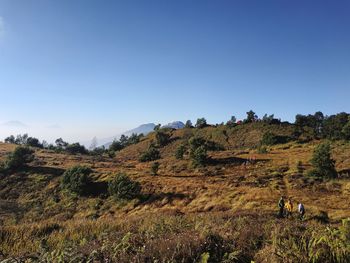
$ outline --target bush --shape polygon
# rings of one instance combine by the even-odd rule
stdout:
[[[39,148],[43,148],[43,144],[40,143],[39,139],[32,137],[28,137],[26,143],[27,146],[35,147]]]
[[[256,122],[258,120],[258,116],[256,115],[254,111],[250,110],[250,111],[245,114],[247,114],[247,118],[244,121],[244,123],[249,123]]]
[[[208,126],[207,123],[206,119],[204,118],[198,118],[195,126],[197,127],[195,128],[203,128],[207,126]]]
[[[78,166],[80,165],[72,167],[67,170],[66,170],[63,176],[61,183],[61,187],[68,190],[73,193],[80,195],[84,195],[88,194],[89,190],[89,184],[90,186],[92,179],[91,181],[90,175],[93,171],[89,168],[84,166]]]
[[[178,146],[175,152],[175,155],[176,159],[183,159],[183,157],[186,151],[186,146],[183,144],[182,144]]]
[[[170,139],[170,135],[169,134],[159,130],[157,131],[156,132],[156,141],[158,146],[161,147],[162,147],[169,143]]]
[[[261,140],[261,144],[264,145],[273,145],[278,143],[278,137],[274,134],[270,132],[265,132],[267,133],[264,133]]]
[[[77,153],[83,154],[87,154],[88,152],[84,146],[79,143],[72,143],[74,144],[69,144],[67,145],[65,150],[69,153],[72,154],[79,154]]]
[[[345,126],[343,127],[342,132],[344,139],[349,140],[350,140],[350,118],[349,116],[349,120]]]
[[[187,120],[185,124],[185,128],[193,128],[193,126],[191,120]]]
[[[6,143],[15,144],[16,140],[15,142],[15,137],[13,135],[9,135],[11,136],[5,138],[4,142]]]
[[[130,179],[127,175],[123,173],[119,173],[117,176],[108,183],[108,191],[111,196],[113,196],[118,199],[132,199],[136,197],[140,194],[141,190],[141,186],[139,182],[136,182]]]
[[[331,152],[330,143],[329,145],[328,141],[317,146],[310,161],[314,168],[315,169],[308,173],[314,175],[315,175],[323,177],[329,177],[333,178],[337,176],[337,173],[335,169],[335,162],[331,157]]]
[[[207,149],[202,145],[195,149],[193,153],[192,154],[192,159],[193,165],[197,167],[198,166],[202,166],[206,164],[208,158],[207,155]]]
[[[22,168],[28,163],[32,162],[34,159],[34,151],[28,147],[21,146],[17,146],[14,151],[7,156],[7,158],[4,163],[4,168],[10,170],[12,170]]]
[[[151,172],[153,176],[156,176],[158,174],[159,166],[160,166],[159,162],[154,162],[151,167]]]
[[[290,139],[290,138],[286,136],[282,136],[276,135],[270,132],[267,132],[263,134],[261,141],[261,145],[272,145],[285,143],[289,141]]]
[[[152,161],[160,159],[160,153],[158,149],[152,144],[151,144],[147,150],[146,152],[142,153],[139,159],[141,162],[145,162]]]
[[[259,146],[257,150],[258,153],[261,154],[267,154],[268,152],[267,147],[265,146]]]

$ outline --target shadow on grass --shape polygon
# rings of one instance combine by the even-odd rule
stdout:
[[[59,176],[63,174],[65,170],[60,168],[54,167],[36,166],[26,166],[28,167],[24,167],[22,171],[28,172],[32,174],[48,175],[49,176],[51,175],[52,178]]]
[[[90,193],[85,196],[92,197],[96,197],[107,198],[108,196],[108,182],[91,182],[88,187],[88,191],[86,192]]]
[[[184,199],[188,197],[188,195],[182,193],[166,192],[167,193],[162,192],[160,193],[158,193],[144,194],[139,197],[140,203],[139,203],[140,205],[149,204],[159,201],[160,201],[166,198],[169,201],[167,202],[171,202],[174,200],[180,200]]]
[[[215,166],[216,165],[229,165],[227,164],[236,165],[251,164],[264,163],[270,161],[269,159],[256,159],[254,160],[245,158],[235,157],[227,157],[225,158],[210,158],[207,163],[209,165]]]

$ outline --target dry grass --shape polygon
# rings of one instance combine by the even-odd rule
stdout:
[[[308,161],[318,141],[305,144],[290,143],[268,147],[268,154],[258,154],[255,146],[264,132],[248,131],[246,127],[231,130],[224,127],[210,127],[202,130],[186,129],[171,132],[173,141],[161,150],[160,168],[157,176],[151,176],[150,169],[151,163],[138,163],[138,157],[140,152],[147,148],[152,139],[152,134],[140,143],[129,147],[118,153],[115,159],[105,158],[99,159],[89,156],[78,156],[55,153],[45,150],[36,150],[36,160],[27,170],[9,175],[1,175],[0,188],[0,219],[2,223],[0,252],[9,255],[35,254],[46,245],[52,250],[61,250],[73,246],[80,253],[87,254],[102,246],[104,235],[108,236],[109,248],[119,244],[125,235],[131,232],[132,252],[123,253],[123,260],[131,262],[145,262],[146,257],[153,255],[157,258],[165,257],[174,262],[180,258],[186,257],[198,260],[204,250],[203,243],[212,231],[225,240],[225,254],[235,248],[236,241],[241,251],[251,246],[246,254],[240,254],[241,259],[254,259],[255,252],[264,255],[265,247],[247,245],[250,233],[239,228],[239,223],[248,226],[251,219],[255,225],[252,235],[264,239],[272,235],[271,224],[285,224],[274,217],[278,199],[282,195],[292,197],[295,203],[299,201],[304,202],[309,220],[322,211],[327,211],[332,223],[337,224],[339,220],[350,216],[350,179],[345,175],[350,169],[350,143],[332,142],[333,157],[336,161],[336,169],[342,172],[342,177],[335,180],[319,180],[305,176],[305,171],[311,168]],[[61,191],[59,187],[60,178],[64,170],[76,164],[82,164],[93,168],[94,172],[93,176],[96,181],[105,182],[115,173],[124,172],[142,184],[142,199],[129,202],[117,202],[111,198],[100,196],[78,198]],[[193,168],[187,157],[183,160],[175,160],[174,153],[176,147],[194,133],[198,133],[206,138],[221,144],[227,150],[210,152],[212,162],[204,168]],[[14,145],[0,144],[0,159],[4,159],[6,154],[14,149]],[[279,127],[280,135],[288,135],[289,130]],[[249,158],[255,159],[255,163],[243,164]],[[264,218],[261,226],[257,227],[260,217]],[[142,247],[143,241],[147,244],[146,249]],[[116,252],[105,252],[110,256]],[[263,130],[267,128],[263,125],[259,129]]]

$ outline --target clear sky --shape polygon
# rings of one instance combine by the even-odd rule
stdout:
[[[320,110],[327,114],[350,110],[350,1],[344,0],[331,1],[293,0],[241,0],[215,1],[173,0],[114,1],[84,0],[0,0],[0,127],[0,140],[12,133],[27,131],[32,135],[49,141],[61,136],[68,141],[85,141],[95,136],[99,138],[108,137],[147,122],[165,123],[175,120],[194,120],[199,117],[206,117],[209,123],[218,123],[228,120],[231,114],[243,119],[246,111],[253,109],[261,117],[265,112],[292,122],[297,113],[311,113]],[[21,125],[12,121],[18,121],[27,126]],[[8,126],[2,124],[11,121]]]

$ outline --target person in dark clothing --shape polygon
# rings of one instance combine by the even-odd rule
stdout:
[[[282,218],[284,214],[284,210],[285,204],[283,196],[281,196],[280,201],[279,199],[278,206],[279,210],[278,217]]]

